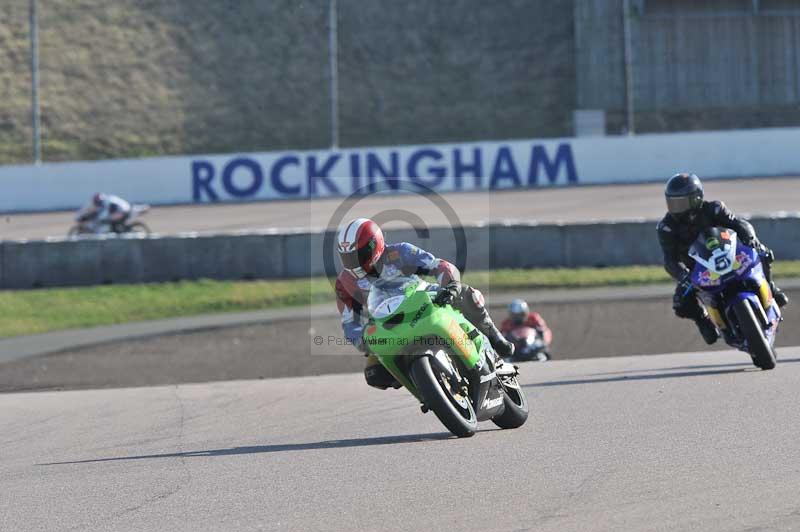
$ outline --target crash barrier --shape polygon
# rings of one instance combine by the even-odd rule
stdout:
[[[690,169],[705,179],[800,175],[800,152],[797,148],[800,128],[773,128],[752,130],[654,134],[631,136],[516,140],[406,146],[349,148],[330,150],[271,152],[223,155],[207,155],[12,166],[0,166],[0,212],[23,212],[79,208],[94,192],[103,191],[119,195],[133,202],[160,205],[335,197],[376,193],[478,191],[592,184],[658,182],[681,169]]]
[[[171,281],[207,278],[225,280],[294,278],[325,275],[326,257],[330,267],[337,266],[333,251],[334,233],[283,232],[261,232],[206,236],[194,234],[171,236],[93,238],[76,240],[61,239],[46,241],[6,241],[0,243],[0,288],[5,289]],[[387,231],[387,241],[409,241],[457,263],[469,270],[484,270],[496,268],[593,267],[661,264],[661,253],[657,240],[654,220],[576,224],[527,224],[471,226],[422,230],[403,229]],[[751,219],[761,239],[772,247],[780,259],[800,259],[800,214],[779,217]]]

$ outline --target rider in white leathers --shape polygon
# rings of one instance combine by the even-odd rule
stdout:
[[[130,203],[118,196],[101,193],[97,193],[93,197],[91,202],[78,213],[77,220],[82,223],[93,222],[95,233],[103,233],[113,231],[119,232],[117,229],[125,223],[130,217],[132,210]]]

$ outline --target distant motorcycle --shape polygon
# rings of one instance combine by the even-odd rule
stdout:
[[[111,223],[98,221],[95,215],[87,214],[82,212],[75,216],[76,224],[68,231],[68,237],[75,237],[83,235],[114,234],[132,234],[144,236],[148,236],[151,232],[148,226],[143,222],[139,218],[151,210],[149,205],[134,205],[131,209],[131,214],[125,222],[119,223]]]
[[[549,349],[552,338],[552,334],[549,329],[541,330],[524,325],[520,325],[510,331],[505,335],[507,340],[514,344],[515,350],[513,357],[508,360],[512,361],[547,361],[552,358]]]
[[[764,275],[760,254],[757,250],[739,242],[735,230],[716,227],[701,233],[690,249],[689,255],[696,262],[691,275],[692,284],[698,291],[712,318],[721,331],[727,344],[750,354],[754,365],[765,370],[773,369],[776,365],[777,355],[774,344],[779,324],[782,319],[780,308],[774,300],[769,284]]]

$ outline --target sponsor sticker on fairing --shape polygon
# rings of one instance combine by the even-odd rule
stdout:
[[[715,286],[720,284],[720,279],[717,275],[715,279],[715,277],[710,270],[704,270],[699,276],[699,280],[701,285],[706,286]]]
[[[736,258],[736,262],[740,265],[737,270],[745,269],[752,264],[752,260],[747,253],[742,252],[742,253],[737,254]]]

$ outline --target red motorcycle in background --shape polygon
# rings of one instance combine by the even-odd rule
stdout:
[[[514,344],[515,348],[514,356],[509,361],[547,361],[552,358],[549,350],[552,339],[552,331],[548,328],[539,329],[523,324],[510,330],[505,335],[508,340]]]
[[[552,332],[545,321],[539,313],[531,311],[527,302],[518,298],[511,301],[508,307],[508,317],[501,323],[500,330],[507,340],[515,345],[515,354],[507,361],[546,361],[552,358],[549,350],[553,337]]]

